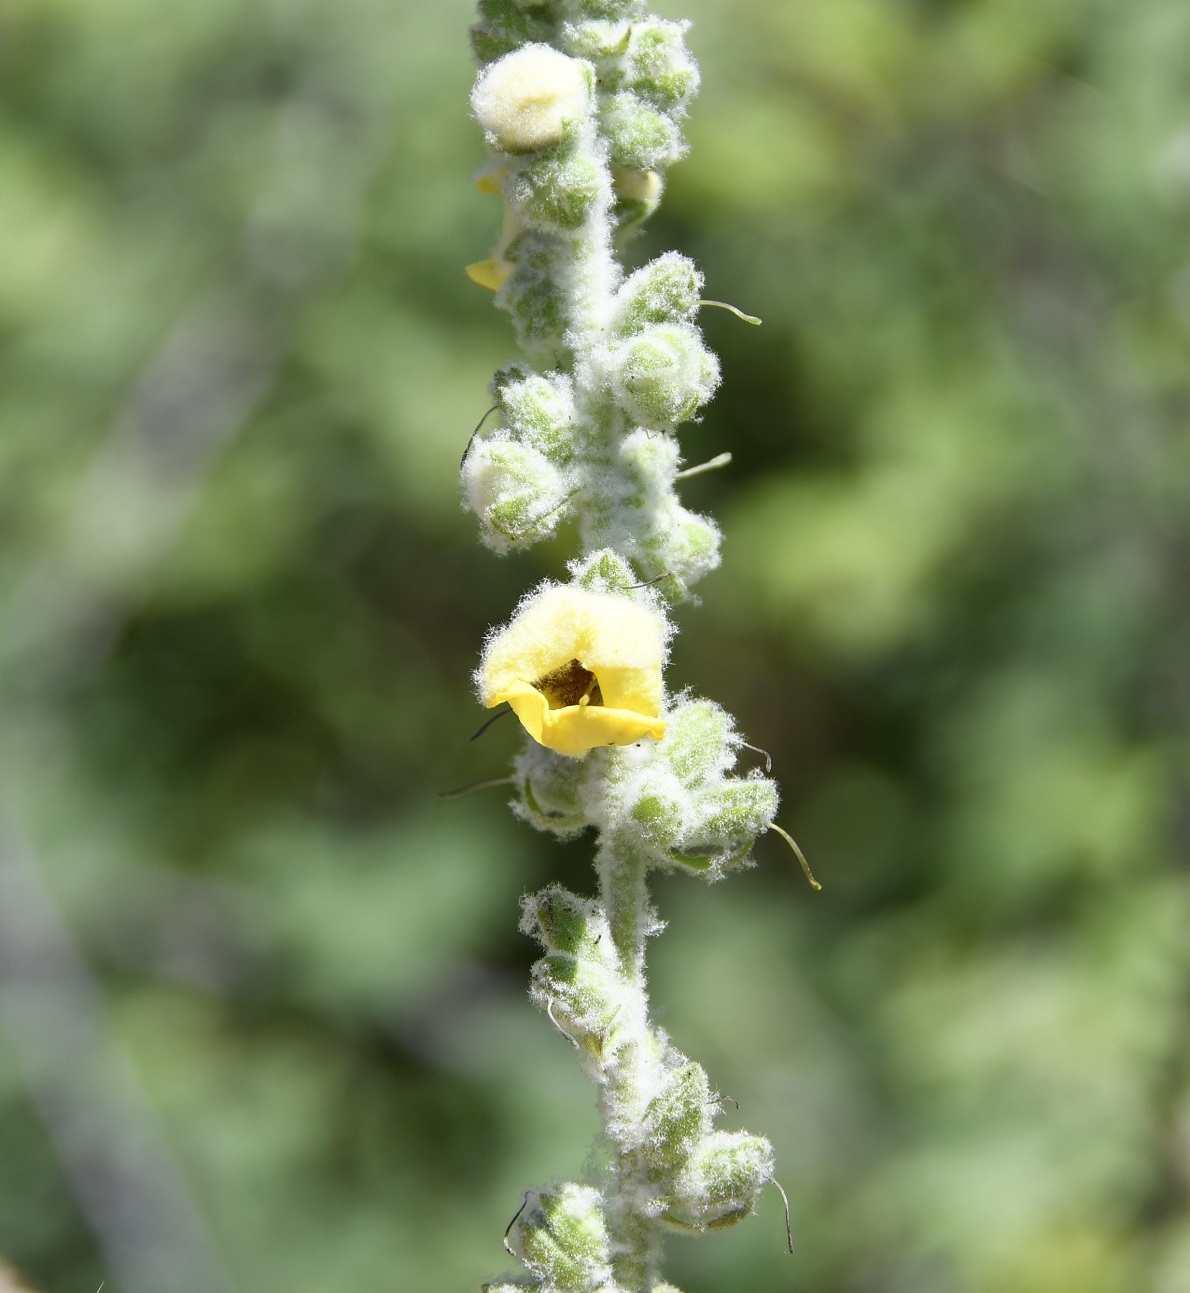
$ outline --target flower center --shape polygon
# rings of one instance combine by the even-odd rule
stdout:
[[[546,697],[550,709],[579,705],[603,705],[603,700],[596,676],[580,664],[579,660],[573,659],[538,679],[531,685]]]

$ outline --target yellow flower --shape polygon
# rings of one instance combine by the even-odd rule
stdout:
[[[482,702],[488,709],[507,701],[531,736],[542,745],[566,755],[580,755],[597,746],[631,744],[647,734],[659,739],[665,734],[666,721],[660,717],[666,626],[661,614],[626,597],[568,586],[548,586],[524,603],[508,625],[489,640],[477,678]]]

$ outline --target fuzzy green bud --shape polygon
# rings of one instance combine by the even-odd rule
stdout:
[[[720,775],[734,763],[738,739],[735,735],[731,718],[722,707],[709,700],[697,700],[685,703],[676,710],[670,718],[663,752],[674,772],[687,785],[694,786],[711,777]]]
[[[729,848],[754,839],[771,825],[779,804],[775,782],[756,775],[745,780],[730,780],[699,798],[698,807],[706,815],[698,832],[719,841]]]
[[[491,63],[527,43],[548,40],[549,27],[537,16],[528,11],[514,0],[479,0],[479,20],[471,29],[471,44],[476,57],[481,66]]]
[[[622,73],[625,86],[663,113],[672,116],[682,113],[691,97],[697,92],[699,81],[698,69],[685,46],[685,33],[689,26],[689,22],[671,22],[659,19],[649,19],[633,25],[628,49],[622,63]]]
[[[570,380],[565,374],[540,375],[511,366],[500,374],[493,384],[492,392],[507,427],[518,440],[536,449],[558,463],[567,461],[573,455],[576,414]]]
[[[602,549],[584,560],[571,563],[569,569],[573,580],[586,590],[597,592],[620,592],[628,590],[639,582],[629,563],[610,549]]]
[[[664,789],[649,787],[630,808],[630,816],[640,829],[647,843],[665,850],[676,845],[681,836],[687,806],[683,799],[675,795],[666,794]]]
[[[679,128],[670,117],[650,106],[629,91],[612,95],[605,103],[601,113],[601,126],[609,145],[611,161],[614,166],[641,171],[663,170],[684,155],[685,148]]]
[[[464,460],[462,474],[467,506],[480,519],[483,541],[495,551],[504,552],[529,545],[551,534],[564,514],[572,489],[564,476],[543,454],[532,448],[507,439],[475,440]]]
[[[527,744],[515,762],[514,773],[520,796],[514,803],[514,811],[536,828],[554,834],[560,838],[570,838],[579,833],[589,824],[582,805],[582,791],[587,771],[585,763],[560,755],[535,741]]]
[[[654,1166],[674,1176],[680,1171],[695,1145],[707,1135],[710,1124],[711,1093],[705,1071],[695,1062],[687,1061],[672,1073],[662,1090],[650,1103],[646,1112],[647,1153]]]
[[[524,1213],[514,1228],[525,1264],[545,1285],[559,1293],[593,1293],[611,1279],[609,1241],[603,1216],[601,1195],[593,1188],[567,1183],[539,1195],[536,1205]]]
[[[572,56],[586,59],[597,64],[622,57],[628,51],[632,28],[627,22],[595,19],[569,25],[565,32],[566,49]]]
[[[716,1132],[708,1136],[697,1146],[677,1183],[680,1206],[673,1211],[672,1218],[681,1224],[697,1230],[725,1228],[751,1214],[759,1191],[772,1177],[772,1148],[766,1139],[745,1133]]]
[[[630,275],[619,291],[616,302],[618,328],[625,332],[635,332],[650,324],[687,322],[698,307],[703,285],[703,277],[691,260],[677,252],[666,252]]]
[[[692,584],[720,564],[721,532],[716,524],[709,518],[680,507],[675,508],[668,527],[661,537],[658,546],[658,564],[686,586]]]
[[[564,154],[548,154],[536,159],[517,173],[511,183],[509,195],[529,224],[548,229],[575,230],[581,228],[598,208],[603,193],[604,173],[598,160],[581,151],[571,151]]]
[[[702,343],[695,329],[686,324],[653,325],[620,346],[614,380],[615,395],[625,411],[641,425],[653,429],[663,429],[690,418],[698,408],[709,400],[719,382],[718,360]]]
[[[572,956],[595,946],[601,929],[597,912],[590,901],[579,897],[556,883],[537,894],[527,897],[523,902],[522,931],[539,940],[548,951],[565,953]]]

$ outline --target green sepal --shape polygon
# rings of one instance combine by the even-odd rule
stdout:
[[[568,1183],[538,1195],[535,1206],[525,1211],[514,1227],[523,1262],[544,1284],[558,1293],[594,1293],[611,1277],[609,1241],[599,1192],[591,1188]]]
[[[704,279],[692,260],[676,252],[667,252],[643,266],[628,277],[617,295],[617,327],[622,332],[636,332],[652,324],[663,324],[689,321],[698,307]]]
[[[713,774],[720,773],[733,764],[738,740],[735,736],[731,718],[722,707],[709,700],[691,700],[679,706],[670,718],[663,748],[664,754],[673,771],[684,784],[694,787]]]
[[[772,1177],[772,1147],[766,1139],[743,1132],[716,1132],[704,1138],[694,1150],[678,1182],[680,1204],[669,1209],[665,1218],[672,1223],[696,1230],[721,1229],[734,1224],[751,1213],[760,1190]]]
[[[573,457],[575,432],[573,400],[568,379],[564,375],[535,373],[520,365],[511,365],[499,373],[492,385],[492,394],[506,426],[516,438],[541,452],[557,464],[565,464]]]
[[[593,929],[593,913],[591,903],[556,884],[552,884],[542,891],[525,899],[522,925],[523,931],[534,937],[550,952],[562,953],[572,957],[596,945],[597,931]]]
[[[601,130],[608,141],[612,165],[633,170],[663,170],[683,155],[684,147],[679,129],[670,117],[650,106],[629,91],[623,91],[609,97],[604,103],[600,118]]]
[[[515,270],[497,294],[497,301],[512,317],[518,340],[524,350],[536,353],[560,348],[567,325],[568,299],[562,285],[570,258],[567,245],[559,236],[533,230],[520,233],[510,244],[504,254]]]
[[[655,1168],[664,1168],[669,1176],[676,1176],[695,1145],[709,1131],[711,1094],[706,1072],[695,1062],[687,1061],[673,1072],[660,1093],[650,1102],[645,1115],[645,1125],[648,1138],[645,1151]]]
[[[685,805],[672,797],[650,792],[641,796],[632,806],[630,813],[649,843],[657,847],[668,848],[678,840],[682,831]]]
[[[542,17],[523,8],[513,0],[479,0],[479,21],[470,28],[471,45],[477,60],[482,66],[495,61],[526,43],[548,41],[552,25]]]
[[[570,231],[580,229],[595,211],[603,190],[603,171],[598,161],[581,150],[568,151],[554,150],[536,158],[516,174],[510,185],[510,196],[531,223]]]
[[[603,549],[582,560],[570,563],[568,568],[575,582],[585,589],[598,592],[622,592],[639,585],[640,580],[628,562],[610,549]]]

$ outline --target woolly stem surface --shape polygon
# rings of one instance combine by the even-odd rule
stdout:
[[[616,1021],[617,1045],[601,1091],[600,1110],[614,1155],[611,1170],[613,1184],[607,1202],[616,1285],[627,1293],[647,1293],[658,1280],[661,1248],[658,1226],[647,1210],[650,1192],[647,1166],[643,1158],[645,1110],[657,1086],[661,1065],[661,1044],[650,1026],[645,964],[645,940],[656,925],[646,883],[648,860],[632,842],[621,832],[603,837],[597,860],[601,901],[621,967],[622,1007]]]

